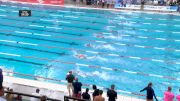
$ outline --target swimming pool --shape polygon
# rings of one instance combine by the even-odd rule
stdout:
[[[86,84],[95,84],[106,88],[113,84],[115,84],[118,91],[122,93],[121,90],[129,92],[139,92],[149,81],[153,82],[156,94],[161,97],[169,84],[173,88],[173,92],[178,93],[178,89],[180,84],[180,26],[180,16],[173,15],[137,12],[120,12],[110,11],[68,8],[58,7],[38,6],[25,4],[3,3],[0,7],[0,64],[3,69],[20,73],[57,79],[64,80],[67,72],[72,69],[80,81]],[[28,9],[32,10],[32,17],[18,17],[18,10],[21,10]]]

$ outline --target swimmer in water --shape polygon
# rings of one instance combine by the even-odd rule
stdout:
[[[82,54],[78,54],[74,56],[78,57],[76,58],[83,59],[87,59],[86,55]]]
[[[89,44],[85,44],[86,47],[93,47],[92,44],[88,43]]]
[[[104,39],[104,36],[101,34],[96,34],[95,37],[99,38]]]

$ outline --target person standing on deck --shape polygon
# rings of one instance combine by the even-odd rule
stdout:
[[[146,90],[147,92],[146,101],[153,101],[153,97],[155,97],[156,101],[158,101],[158,99],[157,99],[153,89],[152,87],[152,83],[150,82],[147,87],[146,87],[139,92],[142,92]]]
[[[111,89],[107,91],[107,97],[109,97],[108,101],[116,101],[117,97],[117,92],[115,90],[115,85],[111,85]]]
[[[67,83],[68,81],[67,87],[69,95],[69,96],[73,96],[71,94],[71,90],[73,93],[73,85],[72,84],[75,78],[73,74],[72,75],[72,71],[69,71],[68,75],[66,77]]]
[[[167,88],[169,89],[165,92],[164,93],[164,101],[173,101],[174,97],[174,94],[171,92],[172,88],[170,87]]]
[[[3,87],[3,73],[1,67],[0,70],[0,87]]]
[[[180,101],[180,94],[176,96],[177,101]],[[180,93],[180,88],[179,91]]]

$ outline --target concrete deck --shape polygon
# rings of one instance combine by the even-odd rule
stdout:
[[[48,96],[50,98],[59,99],[63,101],[64,101],[64,95],[68,95],[67,88],[66,90],[66,85],[62,85],[53,83],[44,82],[33,80],[24,79],[15,77],[8,76],[4,76],[4,86],[7,87],[12,88],[14,91],[22,93],[30,94],[35,93],[36,88],[39,88],[40,90],[40,94]],[[146,101],[141,99],[135,98],[130,96],[118,95],[118,100],[116,101]],[[106,94],[105,92],[103,96],[106,98],[106,101],[107,101],[107,99]],[[29,98],[25,98],[25,99],[30,100]],[[89,92],[92,94],[92,91]],[[83,90],[84,92],[84,89]]]

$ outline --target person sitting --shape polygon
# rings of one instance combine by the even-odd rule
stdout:
[[[103,92],[102,90],[99,90],[99,95],[95,97],[94,101],[105,101],[105,98],[102,96]]]
[[[73,97],[80,98],[81,98],[81,91],[82,83],[80,82],[78,82],[78,78],[76,78],[74,83],[73,84],[73,89],[74,87],[73,93]]]
[[[9,92],[6,96],[7,101],[13,101],[14,97],[14,95],[10,93]],[[7,91],[12,92],[13,92],[13,89],[11,89],[7,88]]]
[[[173,101],[174,97],[174,94],[171,92],[172,88],[170,87],[167,88],[169,89],[165,92],[164,93],[164,101]]]
[[[91,100],[90,96],[88,92],[89,92],[89,88],[86,88],[86,91],[84,93],[83,91],[82,98],[86,100],[91,101]]]

